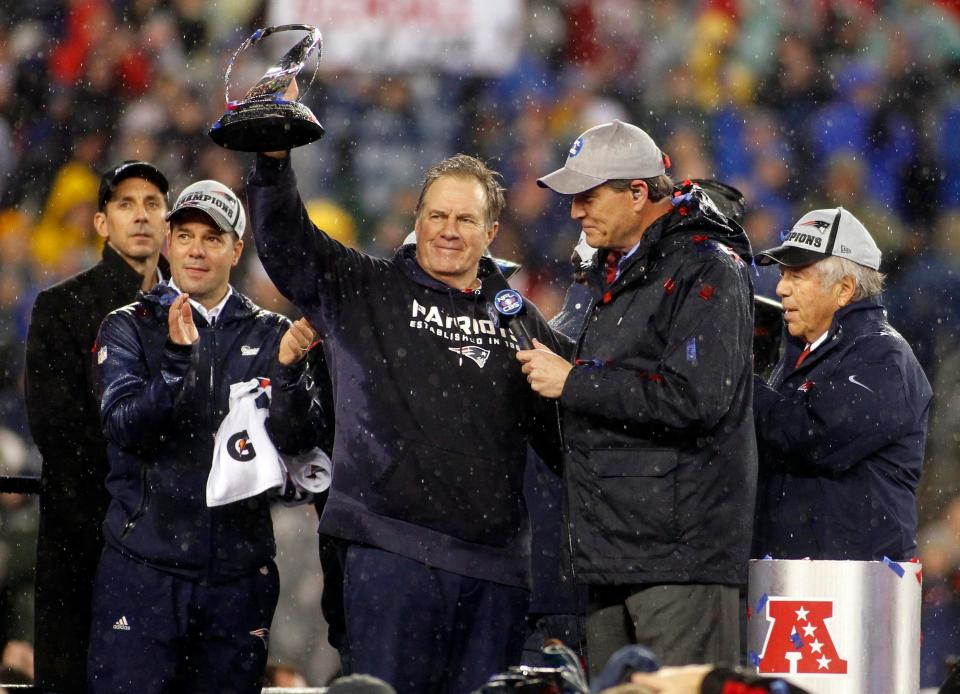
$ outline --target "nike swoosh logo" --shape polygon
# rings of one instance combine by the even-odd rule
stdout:
[[[851,375],[847,378],[850,382],[863,388],[867,390],[872,393],[873,391],[872,389],[857,380],[855,375]]]

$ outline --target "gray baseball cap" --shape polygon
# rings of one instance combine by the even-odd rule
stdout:
[[[814,210],[803,215],[794,225],[781,245],[760,253],[755,257],[758,265],[768,265],[776,263],[789,267],[809,265],[830,256],[845,258],[868,268],[879,270],[881,259],[881,252],[864,225],[851,213],[841,207],[835,208]]]
[[[173,209],[167,216],[167,221],[172,221],[179,213],[189,209],[199,210],[204,213],[224,232],[234,232],[241,239],[246,226],[246,220],[244,208],[236,194],[225,185],[215,180],[203,180],[194,183],[184,189],[178,197]]]
[[[577,194],[599,185],[609,180],[624,179],[645,179],[664,174],[670,166],[669,157],[663,153],[648,134],[638,127],[618,120],[592,127],[580,135],[571,146],[565,165],[561,168],[537,180],[538,185],[549,188],[561,194]]]

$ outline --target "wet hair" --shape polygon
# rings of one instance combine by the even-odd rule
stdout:
[[[489,229],[498,219],[505,206],[504,189],[500,182],[502,175],[491,169],[483,162],[475,157],[461,153],[443,160],[429,169],[425,176],[415,210],[415,214],[419,216],[426,193],[435,181],[442,177],[473,178],[479,182],[484,190],[486,202],[486,225]]]
[[[882,292],[885,274],[854,262],[848,259],[835,256],[831,256],[818,262],[817,267],[820,273],[822,286],[826,289],[847,276],[852,276],[857,284],[851,301],[853,302],[878,295]]]
[[[665,173],[655,177],[640,179],[646,183],[648,191],[648,199],[652,202],[656,202],[670,196],[673,190],[674,184],[670,176]],[[612,179],[605,182],[605,184],[615,191],[620,192],[630,190],[632,181],[637,179]]]

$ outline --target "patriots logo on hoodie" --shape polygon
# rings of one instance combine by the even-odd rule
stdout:
[[[490,350],[474,345],[470,345],[459,347],[448,347],[450,351],[457,353],[472,360],[481,368],[483,368],[490,355]]]

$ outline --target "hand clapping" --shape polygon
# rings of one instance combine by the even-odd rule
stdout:
[[[192,309],[188,301],[189,295],[185,293],[178,296],[171,305],[168,314],[168,333],[170,341],[177,345],[187,346],[191,345],[199,339],[199,333],[193,319]]]

